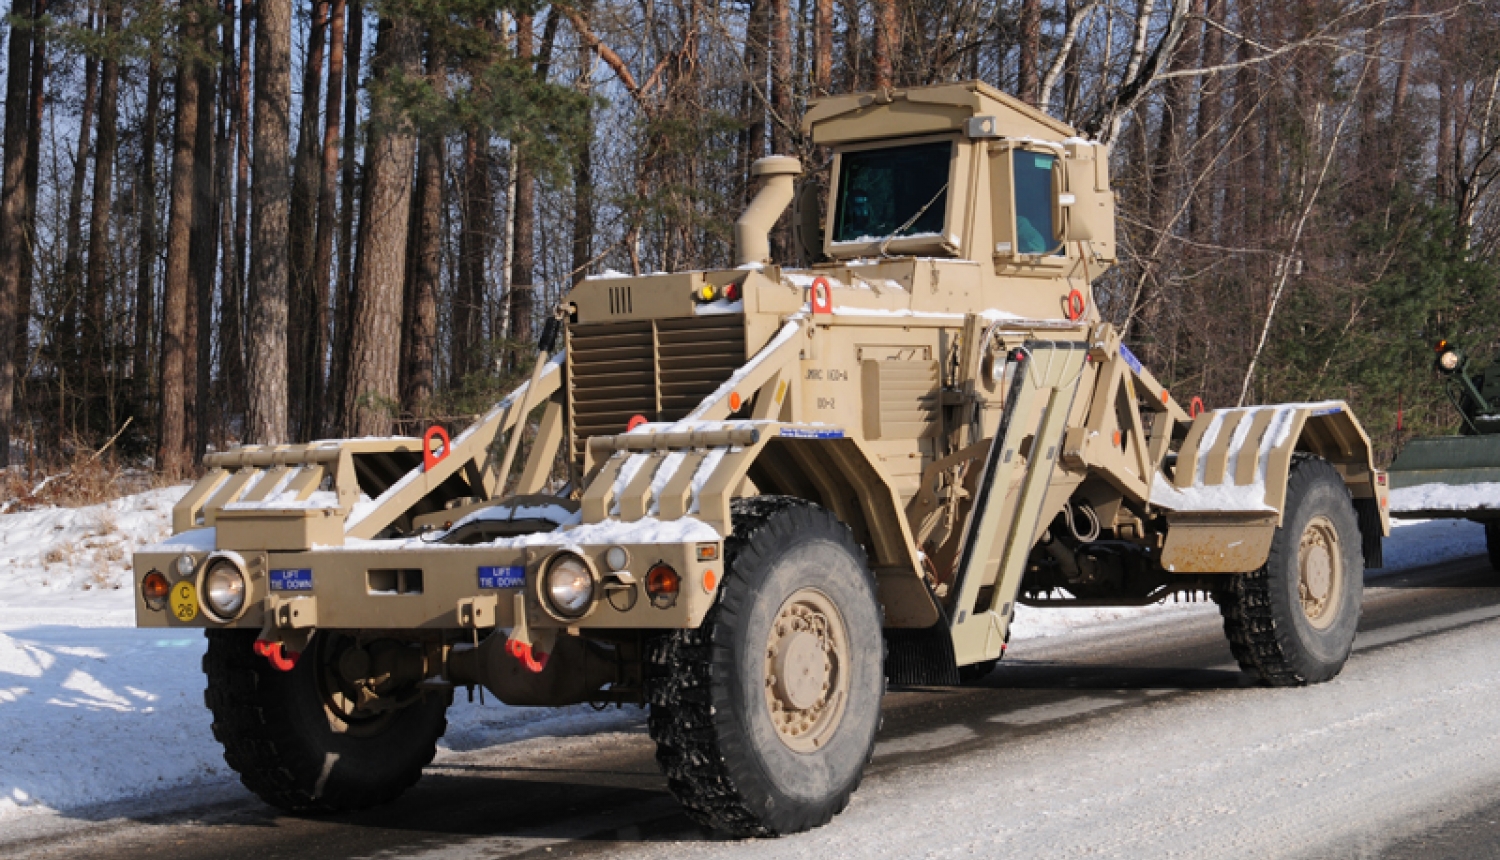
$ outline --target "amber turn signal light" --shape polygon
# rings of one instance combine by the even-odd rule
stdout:
[[[166,576],[158,570],[151,570],[143,579],[141,585],[143,599],[148,608],[154,611],[160,611],[165,608],[167,597],[170,591],[170,584]]]
[[[675,604],[681,585],[680,577],[674,569],[663,562],[659,562],[651,567],[646,576],[646,591],[653,605],[659,608],[668,608]]]

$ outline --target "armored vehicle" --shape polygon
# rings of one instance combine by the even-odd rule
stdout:
[[[734,268],[587,279],[560,303],[531,379],[460,434],[239,448],[207,457],[207,473],[174,509],[174,538],[137,554],[140,626],[207,629],[207,701],[227,760],[267,802],[293,810],[340,810],[390,800],[415,781],[432,756],[454,688],[482,688],[509,705],[643,704],[669,788],[695,820],[735,835],[776,835],[821,825],[846,806],[871,755],[886,685],[953,685],[991,670],[1004,651],[1017,608],[1149,604],[1179,593],[1211,593],[1238,663],[1273,686],[1328,681],[1347,660],[1359,615],[1363,567],[1379,563],[1386,488],[1361,425],[1340,401],[1187,412],[1099,316],[1089,285],[1115,262],[1114,202],[1105,150],[1063,124],[979,82],[824,98],[808,107],[803,131],[832,154],[825,216],[796,159],[769,156],[753,165],[761,188],[737,224]],[[791,250],[773,260],[769,231],[791,206]]]
[[[1442,380],[1444,390],[1461,419],[1457,435],[1409,439],[1389,468],[1391,516],[1406,519],[1448,518],[1473,520],[1483,524],[1491,566],[1500,573],[1500,365],[1493,361],[1480,371],[1466,351],[1444,339],[1436,343],[1434,367]]]

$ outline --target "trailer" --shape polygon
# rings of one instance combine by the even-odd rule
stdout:
[[[1468,352],[1445,339],[1435,344],[1434,368],[1452,405],[1459,414],[1460,424],[1456,435],[1413,438],[1406,443],[1390,466],[1390,515],[1400,519],[1467,519],[1483,524],[1491,567],[1500,573],[1500,434],[1500,368],[1493,361],[1483,371],[1476,368]]]

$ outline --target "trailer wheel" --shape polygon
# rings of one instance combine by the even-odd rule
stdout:
[[[1489,559],[1493,570],[1500,572],[1500,521],[1494,520],[1487,520],[1484,524],[1486,543]]]
[[[1275,533],[1266,565],[1253,572],[1227,577],[1227,586],[1215,593],[1232,652],[1242,668],[1272,686],[1298,686],[1328,681],[1340,672],[1349,655],[1360,616],[1364,565],[1356,514],[1348,492],[1339,474],[1325,461],[1311,456],[1295,459],[1289,479],[1283,524]]]
[[[761,496],[734,502],[734,532],[726,547],[726,571],[717,602],[699,629],[676,631],[655,639],[648,654],[649,729],[670,789],[696,822],[738,836],[771,836],[806,830],[826,823],[846,806],[873,751],[884,684],[881,616],[870,571],[849,529],[824,509],[796,499]]]
[[[354,711],[326,681],[341,636],[326,631],[318,633],[292,669],[282,672],[251,650],[257,630],[209,630],[203,665],[207,678],[206,703],[213,714],[213,733],[223,747],[225,762],[239,774],[243,785],[270,805],[294,812],[334,812],[365,808],[389,802],[415,783],[435,753],[435,745],[446,729],[446,712],[452,692],[411,691],[414,700],[398,708],[373,713]]]

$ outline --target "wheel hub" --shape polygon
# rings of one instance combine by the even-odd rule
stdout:
[[[1299,595],[1304,613],[1314,627],[1322,628],[1333,622],[1333,609],[1343,576],[1337,532],[1330,521],[1320,516],[1309,522],[1302,536],[1299,549]]]
[[[841,616],[828,597],[813,589],[801,589],[784,602],[768,633],[765,687],[767,707],[779,737],[788,747],[800,752],[812,752],[823,746],[835,732],[842,716],[848,685],[847,637]]]

